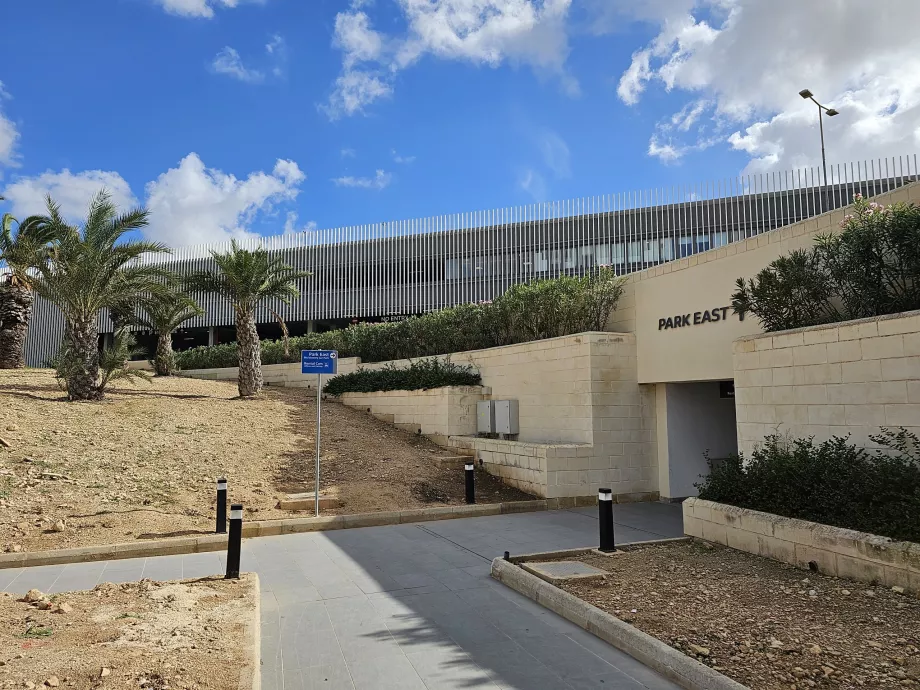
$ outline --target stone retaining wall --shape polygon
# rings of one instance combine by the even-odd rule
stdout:
[[[745,337],[735,342],[733,354],[739,450],[747,454],[770,433],[788,433],[797,438],[812,436],[819,442],[834,436],[850,436],[859,447],[875,447],[868,436],[878,433],[881,427],[903,427],[920,435],[920,311]]]
[[[889,538],[717,503],[691,497],[683,503],[684,532],[688,535],[808,569],[815,567],[823,574],[882,584],[888,587],[897,586],[920,593],[920,544],[893,541]]]
[[[487,398],[492,390],[481,386],[451,386],[436,389],[405,391],[387,391],[364,393],[346,393],[337,398],[345,405],[367,411],[376,417],[407,431],[424,435],[440,445],[447,446],[449,437],[457,435],[476,435],[476,403]]]

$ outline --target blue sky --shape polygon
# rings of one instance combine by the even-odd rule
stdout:
[[[0,193],[9,199],[0,209],[20,215],[36,210],[48,190],[76,215],[94,190],[105,184],[120,203],[146,203],[155,214],[149,235],[176,245],[230,237],[391,220],[681,184],[751,172],[815,164],[819,158],[815,112],[796,95],[806,85],[842,111],[827,130],[832,160],[915,152],[920,134],[920,68],[904,16],[920,14],[917,2],[892,0],[867,35],[859,3],[829,0],[825,15],[803,4],[777,0],[768,14],[753,0],[417,0],[31,0],[3,3],[0,52]]]

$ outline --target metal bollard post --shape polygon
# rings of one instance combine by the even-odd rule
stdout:
[[[216,516],[216,533],[221,534],[226,533],[227,529],[227,516],[226,512],[227,504],[227,479],[222,477],[217,479],[217,493]]]
[[[239,579],[240,568],[241,542],[243,514],[243,508],[242,504],[232,504],[230,512],[230,521],[227,551],[227,565],[225,579]]]
[[[612,489],[600,488],[598,495],[599,517],[600,545],[598,550],[604,553],[616,552],[615,540],[613,512]]]
[[[465,464],[465,482],[466,504],[475,504],[475,475],[474,464],[471,462]]]

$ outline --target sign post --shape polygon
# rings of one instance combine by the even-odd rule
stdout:
[[[322,390],[322,374],[335,375],[337,372],[337,362],[338,356],[336,351],[326,350],[304,350],[301,352],[302,358],[302,374],[306,375],[315,373],[317,377],[317,398],[316,407],[317,411],[316,432],[315,488],[315,514],[318,518],[320,512],[320,468],[321,446],[321,412]]]

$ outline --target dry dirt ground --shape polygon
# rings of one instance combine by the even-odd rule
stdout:
[[[246,627],[253,624],[257,594],[250,575],[238,580],[206,579],[174,582],[144,581],[124,584],[102,583],[92,590],[49,595],[31,589],[23,601],[6,594],[0,595],[0,688],[76,688],[83,690],[102,688],[191,689],[238,690],[241,666],[246,659]]]
[[[315,398],[302,389],[266,388],[262,399],[239,400],[235,383],[168,378],[117,386],[101,403],[68,403],[48,370],[0,371],[0,435],[9,447],[0,442],[0,551],[31,551],[213,533],[216,477],[228,477],[230,501],[244,504],[247,519],[277,519],[299,515],[274,507],[285,494],[313,490],[315,451]],[[323,460],[321,479],[323,492],[338,497],[344,505],[325,514],[370,512],[456,504],[464,502],[463,469],[438,467],[430,458],[441,450],[425,438],[414,436],[341,404],[323,401]],[[532,498],[477,471],[477,501],[487,503]]]
[[[722,547],[691,541],[634,548],[612,558],[589,555],[580,560],[611,573],[605,579],[564,585],[566,590],[727,675],[754,690],[920,686],[920,598],[877,586],[814,574],[778,562]]]

